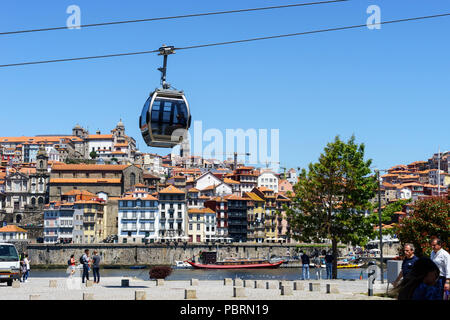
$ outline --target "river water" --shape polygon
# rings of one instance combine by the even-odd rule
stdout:
[[[166,280],[189,280],[193,278],[201,280],[222,280],[225,278],[239,278],[245,280],[302,280],[301,268],[278,268],[276,269],[259,269],[245,270],[241,269],[227,270],[211,270],[189,269],[174,269],[172,273]],[[144,280],[149,280],[149,268],[145,269],[100,269],[100,277],[135,277]],[[34,277],[45,277],[49,278],[56,277],[67,277],[66,269],[32,269],[30,272],[30,280]],[[367,279],[367,272],[365,268],[358,268],[354,269],[338,269],[338,279],[352,280],[359,279],[362,272],[363,279]],[[315,269],[310,268],[310,280],[315,280],[317,278]],[[326,270],[321,268],[322,280],[326,275]],[[383,276],[386,280],[386,271]],[[90,277],[93,277],[92,272],[90,272]]]

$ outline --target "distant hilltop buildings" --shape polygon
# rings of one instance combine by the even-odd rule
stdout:
[[[137,151],[135,140],[125,134],[125,128],[121,120],[109,134],[91,134],[79,125],[74,127],[71,135],[52,135],[29,137],[0,137],[0,225],[15,225],[27,231],[27,240],[48,243],[94,243],[105,242],[134,243],[159,243],[176,242],[199,243],[230,242],[273,243],[290,243],[295,242],[290,236],[290,226],[285,210],[291,205],[294,185],[298,182],[297,170],[284,168],[283,173],[277,173],[268,168],[257,168],[228,160],[222,161],[194,156],[161,155]],[[408,203],[401,212],[395,212],[399,218],[408,214],[412,203],[417,199],[447,193],[450,182],[450,152],[434,154],[430,159],[392,167],[382,176],[381,193],[382,207],[400,199],[409,199]],[[0,240],[24,238],[6,232],[0,233]]]
[[[289,195],[297,178],[295,169],[291,169],[285,174],[276,173],[267,168],[260,169],[238,163],[236,168],[233,160],[222,161],[194,156],[180,156],[143,153],[136,149],[136,141],[125,133],[125,128],[121,120],[109,134],[92,134],[77,124],[72,130],[72,135],[46,135],[30,137],[0,137],[0,223],[19,226],[29,231],[28,240],[49,243],[92,243],[116,241],[122,243],[163,242],[177,241],[198,243],[213,242],[291,242],[283,204],[290,205]]]
[[[77,124],[72,130],[72,135],[43,135],[31,137],[0,137],[0,158],[3,162],[15,164],[22,164],[35,163],[40,145],[44,147],[50,162],[64,162],[68,160],[92,159],[91,153],[95,151],[95,159],[99,159],[108,162],[113,160],[118,163],[134,162],[137,153],[136,142],[133,138],[125,134],[125,127],[121,120],[110,134],[102,134],[99,130],[95,134],[91,134],[85,129]]]

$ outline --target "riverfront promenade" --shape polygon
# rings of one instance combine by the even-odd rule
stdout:
[[[234,297],[233,282],[226,285],[224,280],[199,280],[191,285],[191,281],[170,280],[158,285],[155,280],[145,280],[134,278],[129,278],[129,287],[122,287],[122,277],[105,277],[101,279],[101,283],[86,287],[77,276],[71,282],[65,278],[29,278],[28,283],[20,283],[20,287],[8,287],[5,282],[0,284],[0,300],[29,300],[31,295],[37,300],[83,300],[84,293],[91,293],[94,300],[135,300],[136,291],[145,292],[145,300],[185,300],[185,289],[195,290],[196,300],[323,300],[376,300],[391,299],[372,296],[367,296],[367,280],[346,281],[342,280],[327,280],[295,281],[303,284],[304,288],[299,290],[293,290],[287,295],[282,295],[279,286],[279,280],[259,280],[263,287],[257,288],[251,283],[247,282],[237,286],[242,288],[240,292],[244,296]],[[386,282],[383,286],[378,280],[374,287],[374,293],[386,293]],[[340,293],[326,293],[326,284],[336,284]],[[317,292],[310,292],[308,283],[316,283],[320,284]],[[293,288],[294,281],[287,281],[286,286]]]

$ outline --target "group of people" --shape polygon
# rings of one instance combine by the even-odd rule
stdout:
[[[311,260],[309,256],[301,250],[300,255],[301,253],[302,269],[302,280],[310,280],[310,270],[309,272]],[[322,252],[323,259],[325,263],[326,269],[326,279],[332,279],[332,272],[333,256],[331,251],[327,252],[324,249]],[[317,280],[321,280],[321,272],[322,260],[316,251],[312,257],[312,262],[314,266]]]
[[[82,274],[82,283],[85,283],[85,280],[89,280],[89,273],[92,269],[94,279],[94,283],[99,283],[100,279],[100,264],[101,258],[96,250],[93,251],[93,255],[91,258],[90,254],[89,249],[86,249],[81,257],[79,261],[82,266],[83,271]],[[76,270],[76,262],[73,253],[68,261],[69,271],[70,274],[69,277],[72,277]]]
[[[432,251],[430,257],[417,257],[414,253],[415,247],[411,244],[405,244],[403,249],[405,256],[402,265],[401,271],[393,284],[394,290],[398,295],[398,300],[438,300],[449,299],[450,274],[450,256],[448,252],[442,248],[442,241],[438,238],[433,238],[431,242]]]

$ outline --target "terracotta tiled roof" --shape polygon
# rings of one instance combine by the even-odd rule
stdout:
[[[7,225],[7,226],[0,228],[0,232],[27,232],[27,230],[26,230],[14,225]]]
[[[88,135],[88,139],[91,140],[95,140],[100,139],[98,140],[108,139],[112,139],[113,137],[113,135],[111,134],[102,134],[98,135]]]
[[[80,194],[84,195],[93,196],[95,197],[96,195],[86,190],[82,190],[74,189],[70,191],[63,194],[63,196],[80,195]]]
[[[128,167],[130,165],[116,165],[88,164],[54,164],[52,167],[52,171],[121,171]]]
[[[164,188],[164,189],[159,191],[160,194],[183,194],[185,193],[181,190],[177,188],[172,185],[167,186],[169,187]]]
[[[54,179],[50,179],[50,183],[54,183],[55,184],[60,183],[81,184],[93,183],[104,184],[121,184],[121,179],[117,179],[87,178],[52,178]]]
[[[128,195],[124,197],[119,198],[119,200],[153,200],[157,201],[158,199],[152,195],[147,194],[145,197],[134,197],[130,195]]]
[[[240,182],[238,181],[232,180],[234,179],[225,178],[223,179],[224,183],[229,184],[240,184]]]
[[[195,213],[200,214],[211,213],[215,213],[215,211],[214,211],[209,208],[190,208],[192,209],[188,209],[188,213]]]
[[[195,188],[192,188],[187,191],[190,193],[197,192],[201,192],[199,190]]]
[[[146,189],[147,186],[145,184],[140,183],[138,184],[137,184],[134,186],[140,188],[145,187]]]

